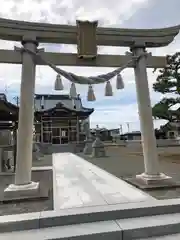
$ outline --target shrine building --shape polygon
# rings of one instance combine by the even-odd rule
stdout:
[[[37,142],[55,144],[60,144],[77,143],[85,139],[85,135],[82,130],[81,124],[84,120],[89,118],[90,114],[95,110],[93,109],[85,108],[82,104],[81,99],[79,95],[75,98],[72,99],[69,95],[63,95],[41,94],[36,94],[34,99],[35,113],[35,141]]]
[[[35,112],[34,115],[34,141],[39,143],[60,144],[77,143],[85,139],[85,134],[83,131],[81,126],[84,120],[88,120],[89,116],[93,113],[94,109],[89,108],[85,108],[82,104],[81,99],[79,95],[75,98],[72,99],[69,95],[38,94],[35,94],[34,101]],[[0,123],[1,127],[5,126],[9,126],[16,122],[18,123],[18,114],[19,108],[15,105],[7,101],[5,94],[0,94]],[[6,127],[10,129],[10,127]]]

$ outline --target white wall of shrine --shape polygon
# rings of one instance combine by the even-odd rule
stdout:
[[[60,102],[66,106],[67,108],[74,109],[74,105],[76,106],[76,110],[80,110],[82,107],[81,100],[79,99],[72,100],[70,99],[61,100],[47,99],[35,99],[35,110],[41,110],[43,105],[43,109],[46,110],[52,108],[56,106],[56,104],[60,103]]]

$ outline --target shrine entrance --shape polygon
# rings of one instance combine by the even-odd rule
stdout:
[[[32,153],[34,110],[33,108],[35,84],[35,75],[36,65],[46,65],[50,67],[60,75],[71,81],[71,93],[75,95],[75,83],[89,85],[88,92],[88,100],[95,100],[93,89],[93,84],[106,83],[106,96],[111,96],[112,90],[110,82],[111,78],[118,75],[117,89],[123,88],[120,84],[120,72],[124,69],[128,67],[134,68],[138,107],[141,129],[145,172],[135,177],[142,179],[147,184],[152,181],[161,181],[170,177],[160,172],[153,125],[151,103],[150,99],[147,75],[147,68],[162,68],[166,66],[166,58],[159,56],[152,56],[151,53],[147,53],[146,48],[159,47],[166,46],[171,43],[179,32],[179,26],[161,29],[129,29],[107,28],[97,28],[98,22],[94,22],[84,21],[86,22],[77,21],[77,26],[48,24],[34,23],[4,19],[0,18],[0,38],[12,41],[21,41],[22,48],[15,47],[15,51],[9,50],[0,50],[0,63],[7,63],[22,64],[22,74],[21,89],[17,143],[17,161],[15,179],[15,184],[9,186],[4,192],[17,192],[21,189],[35,189],[39,188],[39,183],[31,182]],[[67,72],[56,66],[77,66],[116,67],[117,69],[107,74],[91,77],[76,76],[75,74]],[[55,53],[45,52],[44,49],[38,49],[38,43],[44,43],[71,44],[77,44],[78,54],[64,53]],[[124,55],[98,55],[97,50],[98,45],[109,46],[116,46],[129,47],[131,51]],[[54,138],[58,131],[62,132],[56,141],[66,141],[67,137],[67,129],[55,129],[53,133]],[[58,90],[62,89],[61,81],[58,77]],[[53,135],[49,133],[49,140]]]
[[[69,127],[53,127],[52,130],[52,144],[67,144],[71,141],[69,141],[70,131]]]
[[[40,131],[36,130],[35,135],[35,142],[53,144],[66,144],[74,142],[75,144],[77,141],[77,129],[76,125],[72,126],[63,126],[56,121],[56,124],[52,124],[52,120],[48,121],[47,120],[42,122],[42,128],[39,123],[35,124],[35,129],[40,129]]]
[[[77,131],[77,127],[75,126],[64,126],[58,127],[60,126],[54,126],[50,125],[50,127],[44,127],[42,128],[42,132],[35,132],[34,141],[38,143],[56,144],[60,145],[62,144],[77,143],[78,141],[77,133],[79,136],[79,134]],[[35,124],[36,128],[38,126],[41,124]]]

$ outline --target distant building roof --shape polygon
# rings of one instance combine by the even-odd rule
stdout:
[[[133,132],[129,132],[122,134],[121,135],[121,136],[125,136],[130,135],[137,136],[141,135],[141,132],[139,131],[131,131]]]
[[[101,132],[118,132],[119,134],[119,128],[112,129],[102,128],[93,128],[92,127],[91,132],[96,132],[96,130],[97,130]]]

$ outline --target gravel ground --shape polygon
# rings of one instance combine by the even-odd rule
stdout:
[[[111,146],[106,148],[107,157],[101,158],[93,158],[83,155],[82,153],[78,154],[80,156],[103,169],[119,178],[129,177],[134,176],[143,172],[144,171],[143,156],[142,152],[136,149],[130,148]],[[170,148],[159,148],[158,150],[159,154],[160,166],[161,171],[170,176],[172,176],[175,181],[180,181],[180,150],[178,147]],[[165,189],[151,190],[145,191],[150,195],[159,199],[180,198],[180,188],[176,188],[174,189]]]
[[[32,174],[32,180],[35,181],[42,183],[49,188],[49,198],[47,199],[32,200],[28,201],[28,200],[24,201],[20,201],[15,203],[0,203],[0,216],[5,215],[6,215],[35,212],[53,210],[53,187],[52,170],[48,170],[44,171],[33,171]],[[9,185],[9,184],[14,182],[14,176],[12,175],[8,175],[4,176],[0,176],[0,194],[3,194],[4,188]],[[37,162],[33,162],[33,166],[50,166],[51,163],[52,165],[52,157],[50,156],[45,156],[43,160]]]

